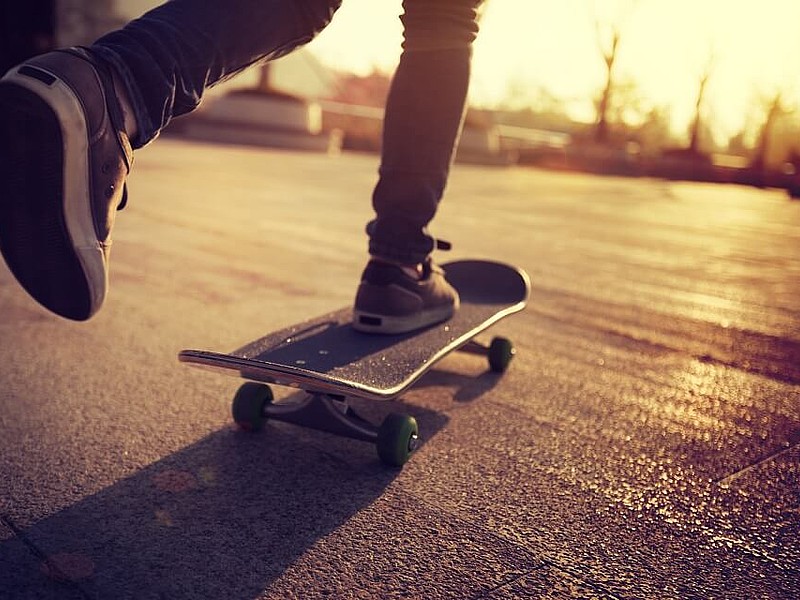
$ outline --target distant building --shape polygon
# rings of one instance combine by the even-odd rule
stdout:
[[[391,82],[391,75],[375,70],[365,77],[347,73],[341,73],[337,75],[328,97],[330,101],[346,104],[378,108],[383,108],[387,99]]]

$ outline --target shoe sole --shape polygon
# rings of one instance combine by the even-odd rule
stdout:
[[[37,70],[40,74],[29,82],[21,80],[26,76],[18,72],[0,84],[0,153],[4,158],[0,163],[0,248],[9,268],[28,293],[43,306],[61,316],[76,320],[86,320],[97,310],[105,294],[106,273],[101,250],[97,242],[88,197],[88,141],[85,122],[79,100],[66,84],[55,78],[47,81],[45,72]],[[71,130],[65,136],[62,124]],[[49,95],[50,103],[42,98],[45,93]]]
[[[456,310],[455,306],[445,306],[408,316],[398,317],[376,314],[362,311],[354,310],[352,324],[353,328],[361,332],[387,335],[409,333],[439,323],[446,321],[454,315]]]

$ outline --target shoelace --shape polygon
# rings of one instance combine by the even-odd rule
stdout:
[[[127,189],[127,184],[123,184],[123,194],[122,199],[120,203],[117,208],[117,212],[122,210],[126,207],[128,198]]]

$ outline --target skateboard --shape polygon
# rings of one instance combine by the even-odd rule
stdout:
[[[507,369],[515,353],[512,341],[496,336],[488,345],[477,342],[476,337],[501,319],[524,309],[530,293],[530,280],[523,270],[503,263],[479,260],[463,260],[442,265],[448,280],[459,292],[461,304],[455,315],[449,320],[412,333],[387,335],[357,332],[351,325],[352,307],[347,307],[268,334],[230,353],[223,353],[201,350],[183,350],[178,354],[181,362],[230,374],[249,380],[237,390],[232,403],[233,420],[244,430],[258,431],[270,418],[376,444],[379,459],[387,466],[402,467],[419,445],[418,424],[412,416],[391,413],[377,426],[358,415],[348,402],[353,399],[388,400],[399,397],[443,357],[456,350],[486,355],[491,371],[501,373]],[[301,398],[274,402],[270,385],[291,387],[306,392]]]

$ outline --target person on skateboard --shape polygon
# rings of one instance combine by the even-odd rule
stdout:
[[[33,298],[54,313],[73,320],[87,320],[99,311],[107,295],[110,244],[116,213],[127,204],[126,179],[133,163],[133,151],[153,141],[172,119],[198,107],[206,89],[257,63],[277,59],[311,40],[328,25],[342,0],[171,0],[86,47],[67,48],[37,56],[9,70],[0,82],[0,250],[14,276]],[[430,256],[438,244],[427,230],[442,197],[464,115],[473,42],[477,34],[479,0],[403,0],[404,44],[387,101],[379,176],[372,199],[376,217],[367,225],[369,259],[356,294],[353,326],[376,333],[411,331],[449,318],[458,309],[459,297]]]

